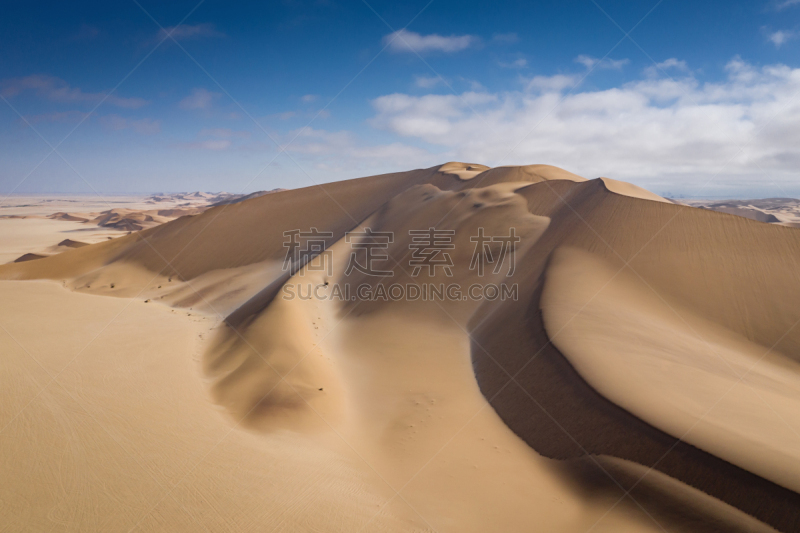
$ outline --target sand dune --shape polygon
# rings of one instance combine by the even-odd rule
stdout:
[[[45,255],[36,254],[32,253],[28,253],[21,256],[14,261],[15,263],[19,263],[39,259],[46,257]]]
[[[62,246],[70,248],[79,248],[84,246],[88,246],[89,243],[82,242],[69,239],[62,240],[64,241],[59,242],[57,246]]]
[[[794,391],[800,390],[800,363],[723,327],[718,326],[675,304],[667,303],[629,272],[620,272],[585,252],[561,248],[554,253],[547,271],[542,306],[545,327],[553,342],[582,376],[601,394],[640,418],[672,435],[683,436],[685,441],[796,492],[800,491],[800,438],[789,423],[800,410]]]
[[[231,523],[236,530],[335,531],[796,531],[800,526],[800,466],[797,403],[800,399],[800,233],[795,229],[673,203],[636,186],[605,178],[588,180],[547,164],[496,168],[453,162],[442,166],[243,198],[166,222],[118,209],[104,214],[103,223],[145,223],[138,232],[35,260],[0,266],[0,277],[11,280],[55,280],[72,293],[47,281],[0,282],[0,290],[13,305],[3,310],[3,323],[9,322],[6,367],[15,386],[4,395],[5,416],[3,478],[12,479],[36,460],[48,468],[3,490],[3,512],[22,527],[67,529],[215,530]],[[373,297],[438,284],[466,287],[507,284],[516,288],[515,299]],[[452,246],[438,268],[418,267],[417,229],[445,231]],[[475,260],[501,257],[502,245],[493,240],[477,253],[480,234],[514,236],[514,268],[474,270]],[[327,232],[315,239],[323,255],[295,257],[286,271],[286,230]],[[349,266],[367,261],[367,246],[381,235],[392,235],[368,273]],[[44,334],[20,317],[40,315],[50,324]],[[363,286],[352,298],[334,298],[337,289]],[[120,313],[106,335],[101,318]],[[36,446],[20,447],[27,434]],[[101,485],[111,478],[132,481]]]
[[[88,219],[81,217],[75,216],[68,213],[62,212],[58,212],[46,217],[55,220],[61,220],[79,222],[88,222]]]
[[[600,178],[608,190],[621,195],[661,202],[670,203],[670,201],[647,190],[632,184],[607,178]]]
[[[93,197],[69,197],[53,200],[39,197],[21,198],[22,202],[16,205],[12,203],[0,206],[4,211],[11,214],[0,215],[0,220],[18,220],[14,225],[4,224],[9,232],[8,238],[17,240],[17,246],[0,251],[0,263],[12,261],[28,253],[43,257],[57,254],[79,246],[61,243],[82,243],[91,244],[119,237],[126,234],[157,226],[183,216],[197,215],[218,202],[224,201],[239,202],[245,195],[195,193],[184,195],[164,195],[143,199],[139,197],[113,197],[108,199]],[[153,198],[158,198],[159,209],[152,209]],[[63,211],[51,212],[55,208],[69,208],[71,212]],[[54,221],[59,223],[52,226],[48,221]],[[64,239],[65,234],[76,238]],[[253,193],[254,197],[263,193]]]
[[[712,201],[704,200],[689,200],[683,201],[688,205],[704,208],[757,220],[761,222],[776,223],[795,227],[800,221],[800,200],[788,198],[768,198],[766,199],[738,200]]]

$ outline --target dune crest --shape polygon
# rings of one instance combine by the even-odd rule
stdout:
[[[600,178],[608,190],[615,193],[636,198],[667,203],[673,203],[668,200],[647,190],[633,184],[607,178]]]
[[[794,491],[800,491],[800,454],[792,424],[797,424],[800,400],[794,393],[800,389],[800,363],[752,342],[730,330],[714,325],[675,304],[666,303],[631,273],[614,268],[586,252],[562,248],[555,251],[548,267],[541,306],[546,330],[556,346],[591,386],[613,402],[653,425],[702,449]]]
[[[72,291],[70,302],[114,295],[149,317],[147,309],[218,324],[191,335],[204,335],[197,374],[182,374],[180,384],[204,383],[220,418],[253,446],[286,451],[288,441],[302,454],[330,458],[341,478],[313,491],[313,498],[325,498],[324,490],[353,490],[360,494],[341,529],[483,531],[528,531],[533,523],[552,531],[661,531],[664,527],[702,531],[796,530],[800,527],[799,462],[793,435],[760,405],[740,394],[724,400],[705,417],[703,409],[743,374],[762,349],[772,349],[752,371],[748,382],[785,421],[795,417],[800,357],[800,231],[673,203],[631,185],[603,178],[588,180],[557,167],[542,165],[490,168],[464,162],[248,197],[224,197],[221,205],[163,223],[108,212],[101,222],[153,224],[125,236],[22,263],[0,265],[0,279],[53,279]],[[465,287],[509,284],[509,298],[467,298],[463,292],[428,299],[390,296],[395,288],[406,291],[426,284]],[[433,269],[418,260],[435,254],[419,250],[419,240],[435,230],[446,232],[448,245]],[[475,271],[483,259],[499,257],[508,236],[515,267]],[[646,512],[629,500],[613,506],[643,471],[651,473],[635,494],[647,499]],[[287,254],[287,238],[304,233],[316,250],[300,257]],[[380,259],[365,270],[366,245],[381,236],[387,239]],[[247,469],[267,473],[276,456],[261,464],[248,453]],[[365,290],[335,300],[333,292],[348,284]],[[211,469],[196,474],[209,487],[217,473]],[[302,512],[293,508],[290,523],[302,523]],[[147,363],[172,356],[165,351]],[[108,419],[125,419],[116,411]]]
[[[449,162],[439,167],[438,171],[446,175],[452,175],[457,177],[462,180],[468,180],[491,168],[484,165],[455,162]]]

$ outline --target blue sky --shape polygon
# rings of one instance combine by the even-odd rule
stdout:
[[[538,163],[554,164],[590,178],[605,176],[631,181],[660,193],[691,196],[799,196],[800,185],[800,0],[729,2],[575,0],[562,2],[342,1],[225,2],[138,2],[5,2],[0,28],[0,193],[98,192],[105,193],[199,190],[242,192],[280,187],[289,188],[458,160],[492,165]]]

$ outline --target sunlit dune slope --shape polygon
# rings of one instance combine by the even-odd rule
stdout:
[[[303,435],[350,461],[368,463],[370,483],[385,484],[404,495],[388,508],[391,520],[367,513],[345,526],[378,530],[398,522],[437,531],[528,531],[533,523],[552,531],[633,531],[652,530],[736,531],[800,530],[800,466],[797,405],[800,389],[800,230],[676,204],[638,187],[606,178],[588,180],[548,165],[489,168],[478,164],[448,163],[443,166],[285,191],[217,207],[104,243],[71,249],[58,255],[0,267],[4,279],[53,279],[78,292],[152,299],[179,308],[193,307],[222,321],[203,349],[202,370],[211,398],[231,420],[266,439],[287,433]],[[342,285],[364,285],[373,291],[391,285],[507,283],[517,288],[516,298],[495,301],[446,298],[439,301],[308,298],[284,298],[303,283],[322,287],[323,295]],[[452,232],[453,273],[409,271],[410,230],[430,228]],[[480,276],[471,270],[476,232],[505,235],[515,231],[514,269]],[[377,267],[387,275],[378,277],[344,269],[353,250],[345,232],[367,230],[394,235]],[[330,232],[321,239],[335,267],[329,272],[298,263],[285,272],[287,230]],[[627,489],[647,503],[646,511],[624,498]]]
[[[570,276],[549,288],[548,299],[542,299],[542,290],[547,288],[548,265],[554,261],[553,252],[566,247],[585,251],[607,263],[612,272],[623,274],[644,295],[660,305],[684,331],[699,330],[688,337],[696,350],[728,372],[704,337],[705,323],[731,332],[790,366],[799,353],[800,331],[795,327],[800,319],[800,311],[794,303],[800,295],[800,234],[792,230],[728,215],[614,194],[595,181],[577,185],[557,181],[549,186],[534,185],[517,192],[528,198],[531,212],[552,218],[547,232],[523,258],[515,278],[522,290],[520,301],[482,308],[473,321],[473,353],[479,385],[503,419],[536,449],[548,456],[564,458],[595,454],[613,455],[651,466],[734,505],[787,532],[798,527],[798,495],[771,476],[769,481],[753,474],[754,464],[742,461],[731,464],[732,453],[721,460],[712,454],[720,448],[702,446],[702,439],[688,432],[692,424],[659,432],[655,411],[643,420],[625,409],[641,403],[634,388],[615,387],[615,396],[624,395],[627,400],[616,405],[598,393],[556,348],[566,346],[570,335],[576,335],[572,319],[579,323],[599,314],[607,326],[595,335],[592,329],[580,330],[583,356],[604,367],[613,365],[602,358],[609,337],[626,344],[643,366],[653,364],[641,340],[636,321],[626,323],[600,307],[604,301],[616,311],[621,302],[603,297],[602,283],[593,290],[582,290],[586,281]],[[764,403],[756,401],[750,405],[751,412],[771,421],[787,440],[781,447],[788,448],[797,436]],[[720,447],[745,449],[753,437],[731,439],[731,434],[714,430],[712,437]],[[710,392],[700,395],[692,417],[713,408],[717,398]],[[569,309],[550,322],[542,320],[542,311],[567,304]],[[678,378],[665,385],[681,396],[687,386]],[[666,332],[668,352],[676,351],[676,332]],[[647,320],[645,307],[630,309],[637,320]],[[635,372],[633,366],[622,364],[618,372]],[[691,325],[693,316],[701,316],[704,323]],[[754,430],[745,424],[739,429],[743,434]],[[679,436],[698,447],[676,441]],[[658,379],[667,379],[670,374],[662,372]],[[637,386],[649,387],[643,379]]]

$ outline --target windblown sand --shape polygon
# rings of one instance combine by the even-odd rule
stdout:
[[[444,166],[275,193],[208,209],[110,239],[77,239],[63,235],[76,220],[0,218],[0,253],[10,261],[70,239],[97,244],[49,248],[48,257],[0,266],[0,337],[3,388],[0,415],[0,515],[7,531],[631,531],[796,531],[800,525],[799,389],[800,231],[672,203],[635,186],[608,179],[588,180],[552,166],[500,167],[451,163]],[[312,283],[328,295],[336,284],[365,285],[376,291],[390,280],[344,269],[352,249],[344,232],[367,229],[395,234],[379,267],[394,274],[391,283],[518,283],[520,297],[511,301],[339,301],[321,297],[285,299],[286,289]],[[408,272],[409,230],[432,227],[452,231],[454,274]],[[500,234],[516,229],[515,272],[480,276],[468,269],[478,228]],[[332,233],[323,242],[333,266],[330,273],[297,263],[294,274],[283,271],[285,230],[313,228]]]

